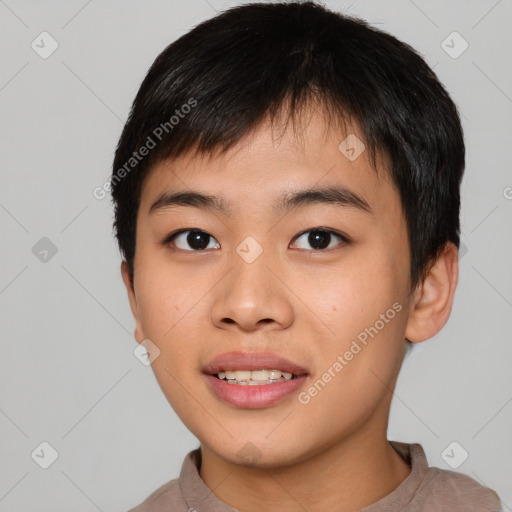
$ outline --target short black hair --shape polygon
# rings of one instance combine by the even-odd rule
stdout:
[[[437,259],[446,242],[451,241],[459,248],[460,185],[464,171],[465,155],[464,139],[457,107],[432,70],[413,48],[362,20],[332,11],[316,2],[252,3],[234,7],[200,24],[165,48],[154,61],[140,87],[117,145],[110,184],[115,213],[114,228],[121,253],[127,261],[133,283],[137,217],[142,183],[156,163],[193,151],[205,156],[229,149],[269,117],[272,121],[284,111],[294,120],[308,106],[322,107],[329,122],[355,120],[375,165],[375,154],[385,155],[390,165],[391,178],[399,194],[406,219],[411,259],[410,276],[412,289],[424,279],[429,265]]]

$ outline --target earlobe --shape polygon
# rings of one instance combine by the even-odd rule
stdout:
[[[412,342],[419,342],[429,339],[439,332],[446,323],[450,315],[455,291],[458,279],[458,248],[451,242],[447,242],[439,257],[430,268],[424,281],[420,283],[414,293],[405,334],[405,338]]]
[[[140,321],[140,319],[136,297],[134,287],[131,281],[129,272],[129,268],[126,260],[123,260],[121,264],[121,273],[127,292],[131,311],[135,320],[136,324],[134,332],[134,337],[137,342],[141,343],[145,338]]]

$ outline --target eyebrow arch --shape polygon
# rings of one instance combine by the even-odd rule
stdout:
[[[333,204],[345,207],[351,207],[371,214],[372,210],[367,201],[356,193],[345,187],[339,186],[327,186],[329,187],[312,188],[289,192],[285,193],[279,197],[272,207],[275,214],[295,208],[311,204]],[[150,207],[149,214],[175,206],[193,206],[201,209],[221,212],[227,215],[231,214],[231,209],[227,202],[221,197],[193,191],[177,191],[175,192],[164,192],[159,197]]]

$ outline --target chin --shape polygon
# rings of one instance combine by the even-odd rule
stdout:
[[[219,438],[207,439],[202,443],[210,450],[223,459],[230,463],[246,467],[251,467],[265,469],[276,468],[297,463],[308,458],[311,454],[309,452],[304,452],[304,442],[299,446],[294,443],[286,444],[284,439],[277,438],[273,440],[264,437],[260,437],[256,436],[236,437],[232,437],[226,436],[225,442],[219,444]]]

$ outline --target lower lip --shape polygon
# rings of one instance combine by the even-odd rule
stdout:
[[[283,381],[270,384],[256,385],[251,386],[247,385],[230,384],[212,375],[205,375],[214,393],[220,398],[226,402],[236,407],[249,409],[262,408],[273,405],[283,400],[298,389],[305,383],[307,375],[303,375],[287,381]]]

